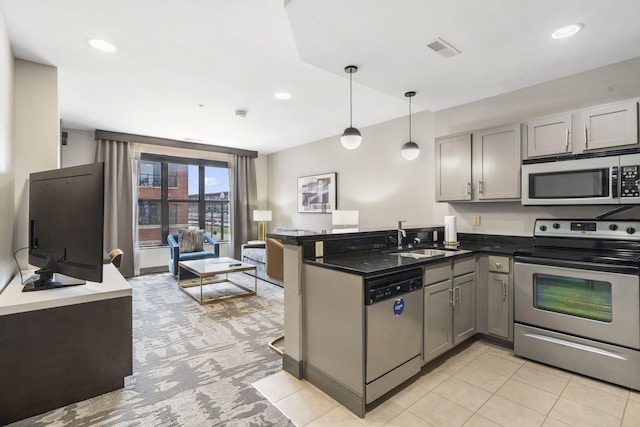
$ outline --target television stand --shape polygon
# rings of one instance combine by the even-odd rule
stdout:
[[[75,286],[65,287],[48,292],[23,292],[19,274],[1,290],[0,297],[0,425],[4,425],[112,391],[123,387],[125,378],[133,373],[132,336],[132,288],[112,263],[103,266],[103,283],[88,281],[85,286]],[[35,272],[31,270],[26,272],[26,277]]]

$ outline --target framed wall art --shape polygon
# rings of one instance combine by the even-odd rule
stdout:
[[[336,209],[336,172],[298,178],[298,213],[329,213]]]

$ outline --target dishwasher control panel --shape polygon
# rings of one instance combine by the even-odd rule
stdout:
[[[365,305],[369,305],[420,289],[423,287],[422,274],[422,269],[414,269],[409,271],[387,275],[373,279],[370,279],[365,282]]]

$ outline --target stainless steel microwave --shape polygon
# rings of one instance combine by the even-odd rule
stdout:
[[[640,204],[640,153],[622,155],[572,159],[526,164],[522,165],[522,205],[591,205]]]

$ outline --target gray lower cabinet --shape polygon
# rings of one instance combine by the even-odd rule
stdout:
[[[512,297],[513,280],[510,265],[510,257],[494,256],[488,256],[489,264],[487,278],[487,333],[510,341],[513,341],[513,310]]]
[[[473,336],[477,332],[476,321],[476,274],[473,272],[453,279],[453,312],[454,344],[457,344]]]
[[[427,286],[425,290],[424,331],[424,360],[426,362],[444,353],[453,347],[451,306],[452,290],[452,280],[449,279],[439,283]]]
[[[424,336],[423,363],[428,362],[469,338],[477,333],[476,312],[477,301],[476,292],[475,256],[435,264],[425,268],[424,317]]]

